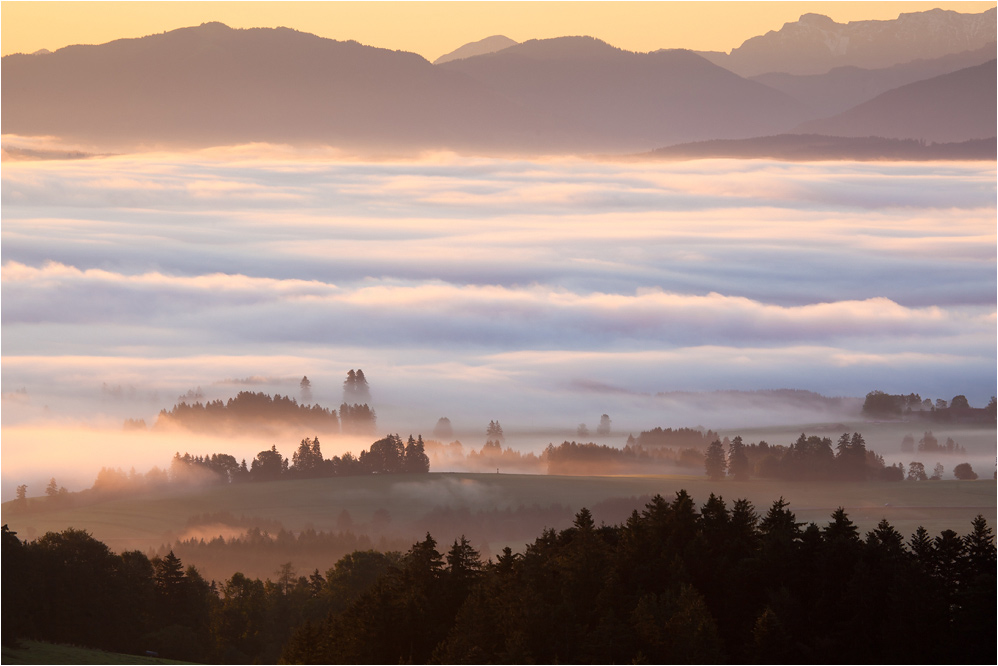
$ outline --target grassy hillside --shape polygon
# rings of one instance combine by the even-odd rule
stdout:
[[[122,654],[72,646],[25,640],[20,642],[16,647],[6,646],[2,647],[2,663],[7,664],[175,664],[188,663],[152,657]]]

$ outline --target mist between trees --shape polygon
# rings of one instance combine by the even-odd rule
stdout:
[[[948,528],[934,538],[922,527],[907,539],[884,519],[864,537],[841,507],[824,526],[801,523],[782,497],[762,515],[744,498],[730,505],[712,493],[701,507],[682,489],[670,501],[657,494],[617,525],[598,525],[589,509],[580,510],[565,530],[545,529],[519,555],[508,548],[486,561],[463,535],[441,550],[430,533],[403,551],[356,550],[327,567],[301,573],[290,563],[279,566],[265,582],[237,572],[225,580],[211,581],[171,551],[151,558],[135,550],[117,555],[84,531],[70,529],[25,543],[3,525],[3,642],[31,638],[211,663],[514,663],[820,663],[984,663],[992,660],[995,642],[995,549],[992,528],[978,515],[965,537]]]
[[[882,455],[868,448],[861,432],[843,433],[834,444],[831,438],[803,433],[789,445],[772,445],[764,440],[746,445],[740,435],[730,438],[702,428],[657,428],[629,436],[623,449],[592,442],[565,441],[558,445],[550,444],[540,454],[524,453],[502,445],[503,431],[498,421],[491,421],[486,431],[486,443],[476,450],[456,440],[448,444],[409,435],[405,443],[397,433],[377,440],[356,456],[351,452],[325,459],[318,436],[303,439],[290,458],[284,457],[275,446],[259,452],[249,463],[226,453],[197,455],[176,453],[167,469],[154,467],[145,473],[102,467],[90,489],[71,494],[52,477],[42,498],[29,498],[26,484],[17,487],[17,499],[9,508],[19,512],[36,512],[96,503],[115,496],[205,485],[389,474],[426,474],[433,467],[450,470],[561,475],[692,474],[703,473],[712,480],[730,478],[736,481],[759,479],[814,482],[912,481],[941,480],[948,470],[938,461],[929,474],[924,462],[912,459],[906,468],[901,462],[887,465]],[[918,453],[966,453],[951,437],[943,447],[928,430],[919,442]],[[971,480],[979,477],[967,461],[952,467],[953,479]],[[901,442],[901,451],[913,453],[913,437],[907,434]]]

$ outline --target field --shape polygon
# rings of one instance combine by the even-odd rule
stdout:
[[[784,483],[758,480],[712,482],[702,476],[647,476],[579,477],[528,475],[433,473],[426,475],[364,476],[188,488],[184,491],[119,498],[60,510],[43,510],[45,499],[32,499],[27,512],[17,509],[11,501],[3,505],[3,520],[24,539],[71,527],[86,530],[116,551],[137,548],[146,551],[189,537],[236,536],[252,523],[299,532],[307,528],[334,532],[343,529],[343,511],[349,512],[352,532],[368,535],[374,548],[388,538],[394,546],[411,543],[430,529],[439,543],[446,544],[464,532],[486,556],[496,554],[505,544],[519,551],[545,527],[565,528],[581,507],[592,507],[596,520],[614,524],[625,519],[632,508],[642,508],[643,498],[658,493],[670,500],[678,489],[686,489],[700,506],[713,491],[731,502],[738,498],[750,499],[762,515],[779,496],[788,500],[799,521],[826,525],[833,510],[842,505],[863,534],[885,517],[907,537],[921,524],[934,536],[945,528],[966,534],[975,515],[983,514],[993,526],[997,517],[994,480],[843,484]],[[283,562],[292,558],[299,571],[330,567],[342,552],[314,553],[299,560],[280,554],[271,555],[274,561],[230,564],[248,573],[267,577]],[[492,512],[492,528],[486,528],[479,512]],[[207,573],[215,577],[229,575],[214,564]],[[216,520],[195,520],[206,513],[230,517]],[[381,511],[381,523],[374,514]]]
[[[27,640],[20,641],[17,647],[4,646],[2,650],[2,663],[7,664],[173,664],[188,663],[159,658],[113,653],[92,649]]]

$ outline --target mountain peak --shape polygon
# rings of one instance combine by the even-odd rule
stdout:
[[[801,15],[797,23],[802,25],[826,28],[830,28],[837,25],[835,21],[829,17],[821,14],[813,13],[806,13]]]
[[[438,65],[455,60],[493,53],[518,44],[518,42],[502,35],[494,35],[475,42],[468,43],[436,59],[433,64]]]

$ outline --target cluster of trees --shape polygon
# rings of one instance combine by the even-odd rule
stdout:
[[[732,439],[714,440],[704,453],[703,462],[706,475],[715,480],[729,477],[737,481],[747,480],[751,477],[771,478],[791,481],[899,481],[940,480],[945,470],[938,462],[931,477],[927,474],[923,462],[910,462],[907,472],[901,463],[886,465],[882,457],[872,450],[867,449],[862,434],[858,433],[843,433],[833,447],[831,438],[803,434],[789,446],[771,445],[764,441],[746,445],[739,435]],[[954,467],[954,476],[962,481],[977,478],[968,462]]]
[[[196,432],[213,432],[257,426],[261,424],[279,424],[328,432],[338,432],[340,428],[340,419],[335,411],[316,405],[299,404],[294,398],[278,394],[273,396],[263,393],[242,391],[225,402],[218,400],[189,402],[182,400],[171,409],[161,411],[154,427],[180,426]]]
[[[608,414],[602,414],[600,420],[599,424],[596,429],[596,435],[602,437],[609,436],[611,433],[611,420]],[[585,423],[582,423],[577,426],[576,432],[577,436],[581,438],[589,437],[591,434]]]
[[[837,481],[902,480],[904,470],[896,466],[886,466],[882,457],[867,448],[862,435],[858,433],[843,433],[834,445],[830,438],[803,434],[789,446],[771,445],[764,441],[745,445],[740,435],[732,439],[714,440],[708,447],[704,456],[705,473],[712,479],[720,479],[730,475],[736,481],[748,480],[751,476],[797,481]]]
[[[547,474],[576,475],[649,472],[658,467],[699,467],[703,462],[703,453],[691,447],[677,450],[671,448],[626,446],[622,449],[594,443],[580,443],[565,441],[557,447],[550,443],[540,457],[540,462],[545,464]]]
[[[897,395],[875,390],[866,395],[862,409],[863,413],[869,416],[881,418],[888,417],[915,416],[925,419],[937,421],[959,420],[964,421],[995,421],[996,409],[996,400],[994,395],[984,409],[970,407],[967,397],[963,395],[954,396],[950,402],[940,398],[933,401],[929,398],[922,399],[919,394]]]
[[[993,660],[995,640],[995,549],[992,528],[978,515],[966,537],[946,529],[933,539],[923,527],[907,540],[884,519],[863,538],[844,510],[837,509],[825,527],[801,524],[781,497],[761,517],[746,499],[729,506],[713,493],[700,508],[684,490],[670,502],[657,495],[619,526],[598,525],[584,508],[566,530],[545,529],[520,555],[508,549],[486,563],[463,536],[442,553],[430,533],[404,554],[358,551],[345,556],[323,574],[300,575],[287,563],[265,582],[237,573],[222,583],[211,583],[172,552],[151,559],[136,550],[117,555],[82,531],[69,530],[26,543],[3,526],[3,639],[35,638],[134,653],[153,650],[163,656],[207,663],[410,663],[623,663],[821,663],[986,663]]]
[[[373,474],[429,473],[430,464],[421,435],[417,438],[409,437],[406,443],[395,433],[373,443],[369,450],[362,450],[359,456],[348,453],[328,459],[323,458],[318,437],[303,439],[290,459],[284,457],[274,446],[257,454],[250,464],[226,453],[197,455],[175,453],[167,471],[155,466],[145,474],[140,474],[133,468],[127,473],[119,468],[101,468],[91,489],[71,494],[63,487],[59,487],[54,478],[48,484],[45,501],[27,500],[27,485],[18,485],[15,506],[20,510],[44,510],[62,507],[72,503],[85,504],[111,495],[151,491],[177,485],[217,484]]]
[[[702,450],[718,437],[717,433],[699,428],[681,428],[675,429],[657,427],[649,431],[642,431],[636,439],[630,434],[625,445],[632,447],[639,447],[645,449],[659,447],[690,448]]]
[[[235,459],[228,455],[196,457],[175,455],[171,468],[171,478],[183,479],[191,476],[183,469],[198,468],[213,474],[218,482],[271,481],[286,478],[312,478],[374,474],[425,473],[429,471],[430,464],[421,435],[417,439],[410,436],[404,445],[399,435],[393,434],[372,443],[368,450],[362,450],[358,458],[349,453],[329,459],[323,458],[319,437],[303,439],[290,459],[283,457],[275,447],[258,453],[248,468],[245,460],[234,468],[228,467],[217,473],[214,461],[224,457],[227,464],[233,464]],[[174,466],[179,467],[180,471],[174,471]]]
[[[370,406],[370,389],[363,371],[350,369],[344,382],[342,402],[338,411],[312,403],[312,382],[304,375],[298,384],[302,403],[289,396],[243,391],[224,402],[220,400],[203,401],[204,395],[200,388],[179,397],[173,408],[161,410],[154,427],[180,426],[198,432],[214,432],[281,425],[331,433],[341,432],[364,435],[376,433],[376,413]],[[145,428],[144,420],[127,419],[125,429]]]
[[[924,463],[917,461],[911,461],[909,465],[907,476],[903,477],[903,468],[899,462],[898,466],[901,470],[900,476],[910,481],[932,481],[941,480],[945,470],[944,466],[940,463],[936,463],[931,476],[927,474]],[[960,463],[954,467],[953,471],[954,477],[958,480],[976,480],[978,476],[969,463]]]
[[[58,533],[49,533],[34,542],[22,542],[4,524],[2,548],[3,592],[3,641],[6,645],[19,638],[31,638],[134,654],[152,651],[164,657],[202,663],[275,663],[295,628],[351,601],[349,585],[368,586],[367,578],[376,579],[398,555],[355,553],[344,558],[360,565],[330,570],[333,575],[325,577],[315,570],[310,576],[299,576],[292,565],[286,564],[271,573],[276,580],[261,581],[237,572],[223,582],[207,581],[197,568],[187,565],[173,552],[151,558],[137,550],[116,554],[84,531],[71,529]]]
[[[918,452],[934,453],[955,454],[965,455],[967,451],[950,437],[947,437],[945,444],[940,445],[938,439],[933,435],[932,431],[925,431],[923,437],[919,439],[917,447]],[[915,449],[915,442],[913,434],[907,434],[902,438],[901,449],[904,452],[913,452]]]
[[[343,402],[348,404],[357,403],[367,403],[371,401],[369,385],[363,370],[359,369],[355,371],[352,368],[348,373],[343,385]]]

